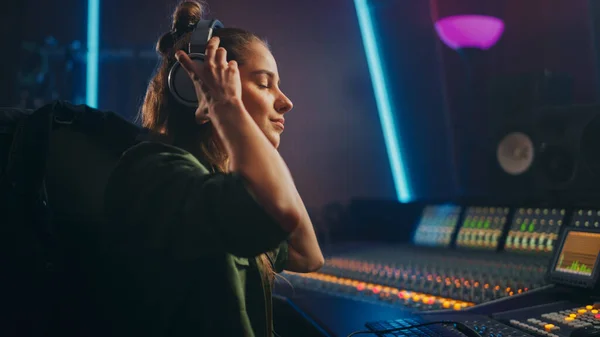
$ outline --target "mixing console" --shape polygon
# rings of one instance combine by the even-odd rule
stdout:
[[[570,336],[574,330],[586,328],[591,329],[600,329],[600,315],[598,309],[592,304],[577,305],[573,303],[565,302],[561,302],[549,306],[545,306],[537,309],[527,309],[506,314],[498,315],[496,319],[502,320],[515,327],[533,334],[553,337]]]
[[[496,250],[499,244],[499,240],[502,235],[507,219],[509,213],[509,209],[500,207],[469,207],[466,212],[462,225],[458,233],[456,246],[463,247],[482,248],[487,249]]]
[[[445,254],[412,247],[382,247],[377,249],[361,250],[355,253],[328,258],[319,274],[287,274],[295,287],[299,287],[386,302],[395,305],[422,310],[449,308],[457,310],[479,303],[525,292],[545,284],[544,275],[549,261],[548,257],[517,256],[510,260],[499,254],[486,253],[475,256],[457,251],[446,251]]]
[[[520,208],[515,211],[514,219],[506,239],[505,249],[509,251],[522,251],[551,253],[553,249],[553,242],[557,239],[564,220],[565,213],[565,209],[547,208]]]
[[[588,337],[600,336],[600,303],[593,301],[600,288],[600,270],[598,266],[600,258],[600,230],[594,226],[577,226],[575,221],[588,221],[581,218],[587,212],[581,212],[578,219],[574,214],[572,221],[574,225],[564,231],[561,236],[552,260],[547,269],[548,280],[553,283],[555,288],[547,288],[544,296],[537,295],[537,300],[527,299],[528,293],[523,294],[520,302],[509,305],[511,298],[506,299],[499,313],[492,313],[490,317],[478,315],[435,314],[422,316],[425,322],[444,322],[452,328],[451,321],[460,323],[453,326],[460,331],[460,324],[466,325],[483,336],[495,337],[504,336]],[[382,327],[387,328],[401,325],[396,321],[406,321],[406,317],[400,320],[371,322],[365,325],[372,331],[379,331]],[[446,336],[440,329],[423,335],[428,336]],[[392,336],[405,336],[402,331],[379,335]],[[467,311],[476,312],[478,306],[467,308]]]
[[[565,214],[565,210],[550,208],[520,208],[511,213],[508,207],[466,207],[462,215],[460,206],[446,204],[426,206],[414,232],[413,244],[356,248],[349,252],[328,257],[324,266],[318,274],[287,274],[287,278],[297,287],[419,310],[446,309],[462,310],[473,305],[526,292],[547,284],[544,278],[551,256],[548,252],[553,248],[552,240],[556,238]],[[518,253],[497,251],[509,219],[512,230],[504,248]],[[459,220],[461,225],[456,236],[456,249],[451,249],[453,232],[457,230]],[[520,254],[525,250],[530,254]]]
[[[586,209],[579,209],[574,212],[570,225],[575,227],[594,228],[600,228],[600,211],[596,210]]]
[[[457,206],[444,205],[425,208],[415,230],[412,244],[382,245],[357,245],[329,256],[319,273],[305,274],[286,273],[294,287],[355,300],[389,305],[393,310],[402,309],[399,319],[367,322],[364,326],[380,336],[474,336],[497,337],[519,336],[574,337],[600,337],[600,266],[600,210],[576,209],[567,216],[566,209],[548,208],[465,207],[461,212]]]
[[[436,319],[430,317],[426,320],[419,317],[386,321],[369,322],[364,325],[372,331],[392,330],[402,327],[408,327],[422,324],[427,322],[440,321],[457,321],[466,325],[483,337],[532,337],[530,335],[510,326],[486,317],[475,316],[473,317],[449,316]],[[436,336],[451,337],[464,337],[465,335],[454,328],[452,324],[433,324],[420,327],[397,331],[393,331],[385,334],[380,334],[380,336],[390,337],[394,336],[417,336],[422,337],[427,336],[438,337]]]

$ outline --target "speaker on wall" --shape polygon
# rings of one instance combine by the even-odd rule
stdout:
[[[565,105],[563,106],[549,106],[533,108],[527,113],[529,117],[520,119],[523,123],[506,123],[498,135],[502,135],[496,149],[495,182],[496,191],[504,191],[505,195],[543,198],[549,200],[565,200],[577,202],[586,202],[600,200],[600,105]]]
[[[487,133],[482,161],[485,165],[482,170],[485,178],[480,180],[479,194],[495,196],[518,197],[536,196],[539,192],[534,170],[538,154],[537,139],[535,126],[538,122],[538,117],[544,114],[539,109],[552,106],[569,106],[572,101],[572,78],[566,75],[558,74],[547,71],[536,73],[499,76],[491,79],[486,97],[485,104],[488,114],[486,129]]]

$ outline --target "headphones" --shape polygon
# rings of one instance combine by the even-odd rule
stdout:
[[[194,85],[188,74],[178,61],[176,62],[169,71],[168,80],[168,86],[171,93],[180,103],[186,106],[195,108],[199,105]],[[187,51],[188,55],[192,61],[201,64],[204,60],[207,42],[211,39],[215,30],[224,27],[220,20],[201,20],[195,25]]]

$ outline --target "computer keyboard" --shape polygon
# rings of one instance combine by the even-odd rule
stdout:
[[[381,337],[404,336],[435,337],[458,337],[465,336],[456,330],[446,325],[430,325],[413,328],[385,333],[378,333],[377,335]],[[426,323],[422,320],[412,319],[399,319],[395,320],[381,321],[373,322],[369,322],[364,325],[371,331],[380,331],[401,328]]]
[[[463,323],[479,333],[483,337],[528,337],[532,336],[529,334],[484,316],[466,316],[462,317],[451,316],[440,318],[428,317],[427,321],[420,318],[408,319],[403,319],[369,322],[364,325],[371,331],[379,331],[406,327],[419,324],[441,320],[446,321],[455,321]],[[385,333],[377,333],[378,336],[383,337],[408,336],[431,337],[465,337],[463,333],[457,330],[450,324],[435,324],[408,329]]]

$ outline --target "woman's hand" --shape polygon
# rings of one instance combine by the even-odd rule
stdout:
[[[205,123],[215,116],[215,111],[217,107],[238,106],[242,104],[241,95],[241,80],[237,62],[232,60],[227,63],[227,53],[225,49],[219,46],[220,38],[214,37],[209,40],[206,49],[205,60],[201,65],[191,60],[187,54],[183,51],[178,51],[175,56],[178,61],[187,72],[194,84],[199,104],[195,113],[197,122],[201,124]]]

